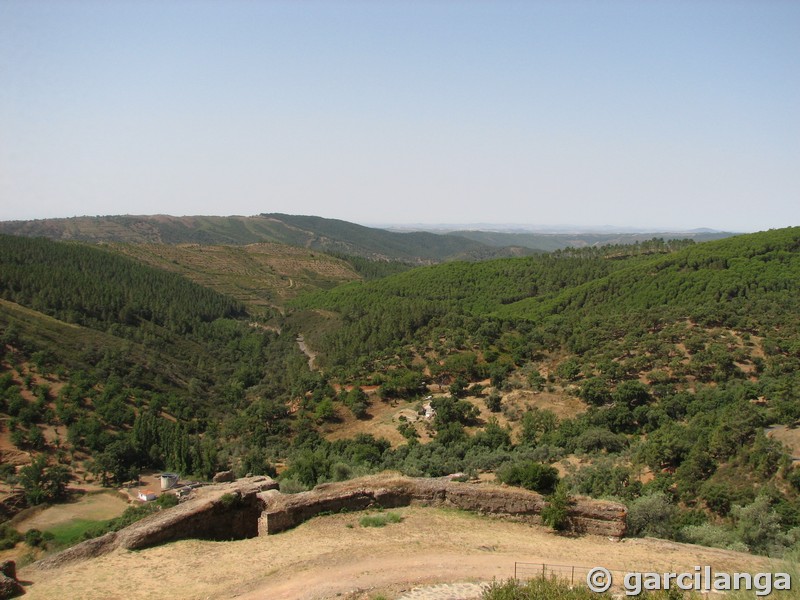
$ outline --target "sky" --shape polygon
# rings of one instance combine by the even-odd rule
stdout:
[[[94,0],[0,0],[0,220],[119,214],[248,215],[270,212],[317,215],[363,223],[488,223],[689,229],[703,227],[745,232],[800,224],[800,3],[792,0],[512,1],[420,1]]]

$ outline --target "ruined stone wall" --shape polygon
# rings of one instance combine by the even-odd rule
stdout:
[[[83,542],[39,562],[39,568],[52,568],[71,561],[99,556],[120,548],[136,550],[182,539],[198,539],[221,540],[241,539],[258,536],[258,519],[264,507],[258,495],[262,491],[278,488],[278,483],[267,477],[255,477],[242,479],[232,483],[210,486],[197,490],[196,495],[175,507],[157,512],[117,532],[111,532],[100,537]]]
[[[310,491],[288,496],[274,491],[258,494],[266,508],[259,520],[259,534],[272,534],[291,528],[320,513],[362,510],[371,506],[386,508],[412,505],[447,506],[485,514],[509,516],[535,523],[541,523],[540,514],[547,502],[540,494],[521,489],[489,485],[477,485],[455,482],[445,478],[410,478],[393,476],[363,478],[339,483],[321,485]],[[626,532],[627,508],[622,504],[576,497],[569,510],[570,527],[573,531],[621,538]]]
[[[123,529],[77,545],[40,562],[39,568],[50,568],[75,560],[98,556],[119,548],[135,550],[187,538],[219,540],[241,539],[277,533],[292,528],[321,513],[363,510],[370,507],[393,508],[412,505],[452,507],[484,514],[505,516],[537,524],[541,522],[540,514],[547,501],[540,495],[523,489],[492,485],[478,485],[455,482],[447,478],[411,478],[388,474],[361,478],[344,482],[323,484],[310,491],[297,494],[282,494],[277,489],[278,483],[267,477],[246,478],[230,483],[209,486],[198,490],[195,496],[175,507],[161,511]],[[576,498],[569,510],[570,526],[573,531],[621,538],[626,532],[627,507],[618,503]]]

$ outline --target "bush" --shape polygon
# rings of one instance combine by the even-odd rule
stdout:
[[[609,459],[594,462],[584,467],[569,477],[573,490],[580,494],[586,495],[596,498],[613,498],[632,499],[640,495],[642,486],[635,476],[631,469],[625,466],[615,464]]]
[[[34,548],[39,547],[44,547],[46,543],[46,537],[40,530],[31,528],[24,535],[24,540],[26,544]]]
[[[237,493],[226,493],[221,496],[219,500],[221,504],[224,508],[229,509],[234,507],[240,504],[242,500],[241,496]]]
[[[791,537],[783,532],[780,523],[780,515],[771,507],[769,498],[766,494],[762,494],[752,503],[744,507],[735,506],[731,511],[736,527],[737,536],[748,548],[752,553],[774,556],[780,556],[791,546],[794,541]]]
[[[794,489],[796,491],[800,492],[800,467],[795,467],[790,470],[786,476],[787,480]]]
[[[359,520],[359,524],[363,527],[383,527],[390,523],[398,523],[402,521],[402,517],[397,513],[393,512],[385,513],[386,514],[381,513],[374,515],[365,515]]]
[[[279,488],[282,493],[287,494],[294,494],[306,491],[309,489],[306,485],[295,479],[291,478],[287,478],[280,481]]]
[[[627,439],[625,435],[613,433],[607,429],[596,427],[592,427],[579,435],[575,442],[576,451],[587,453],[605,450],[612,453],[618,452],[625,448],[627,444]]]
[[[628,515],[628,531],[631,536],[650,536],[671,539],[675,537],[675,521],[678,509],[663,492],[656,492],[636,499],[630,503]]]
[[[155,500],[155,504],[163,508],[169,508],[175,506],[179,503],[178,497],[175,494],[169,493],[165,494],[162,494]]]
[[[0,526],[0,550],[6,550],[14,548],[17,543],[23,540],[22,535],[9,525],[6,523],[1,525]]]
[[[16,468],[12,465],[8,463],[2,463],[0,466],[0,479],[8,483],[12,483],[16,482]],[[798,474],[800,474],[800,470],[798,470]]]
[[[607,593],[600,594],[592,592],[587,588],[582,587],[572,588],[569,582],[557,579],[535,578],[523,583],[513,579],[503,582],[494,582],[483,592],[482,600],[598,600],[611,599],[611,595]]]
[[[504,483],[509,485],[520,486],[544,494],[548,494],[553,493],[559,481],[558,471],[554,467],[535,462],[525,462],[504,465],[497,473],[497,477]]]
[[[695,526],[687,526],[681,529],[681,537],[688,542],[700,545],[744,552],[748,551],[747,546],[739,540],[733,531],[726,527],[709,524]]]

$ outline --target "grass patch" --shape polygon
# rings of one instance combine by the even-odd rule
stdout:
[[[177,504],[177,498],[170,494],[164,494],[155,501],[138,506],[129,506],[121,516],[107,520],[74,519],[68,522],[49,528],[46,532],[53,536],[49,544],[51,549],[58,550],[68,547],[82,541],[101,536],[109,532],[117,531],[154,513]]]
[[[358,521],[362,527],[383,527],[390,523],[399,523],[404,519],[398,513],[392,512],[382,513],[374,515],[365,515]]]
[[[51,543],[53,549],[59,549],[69,547],[90,537],[94,537],[93,533],[99,530],[103,530],[113,520],[98,520],[76,519],[71,521],[51,527],[46,531],[53,536]]]

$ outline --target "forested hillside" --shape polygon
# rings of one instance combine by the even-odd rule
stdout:
[[[278,214],[264,214],[250,217],[236,216],[225,217],[199,216],[176,217],[164,215],[144,216],[105,216],[23,221],[0,222],[0,233],[44,237],[59,240],[77,240],[91,242],[112,242],[173,244],[238,245],[265,242],[281,243],[320,251],[359,256],[375,260],[397,260],[413,264],[426,264],[456,259],[474,260],[500,256],[524,255],[530,253],[528,249],[495,247],[464,238],[423,232],[400,233],[358,225],[344,221],[319,217]]]
[[[221,420],[249,404],[248,390],[271,388],[286,390],[292,371],[304,372],[304,362],[292,339],[253,325],[242,304],[179,276],[144,265],[101,248],[0,235],[0,314],[4,357],[3,400],[0,410],[11,417],[8,425],[20,447],[43,451],[47,445],[40,432],[49,426],[66,428],[68,444],[91,460],[84,466],[108,480],[124,480],[141,467],[168,468],[210,476],[221,464],[216,455],[221,448],[214,434]]]
[[[402,430],[412,442],[392,455],[388,463],[413,472],[440,474],[448,470],[495,469],[504,481],[552,490],[559,476],[546,466],[556,464],[569,491],[626,498],[631,506],[633,531],[776,554],[796,544],[800,533],[800,470],[793,468],[787,449],[766,433],[770,425],[794,427],[800,417],[800,321],[800,227],[699,244],[664,244],[659,253],[568,251],[541,258],[442,265],[413,271],[376,282],[353,284],[300,300],[302,307],[335,311],[342,325],[317,342],[330,373],[343,380],[377,383],[387,398],[418,395],[421,381],[437,381],[449,387],[450,399],[434,399],[433,441],[425,446],[413,442],[420,429],[403,424]],[[536,399],[536,394],[553,398],[578,397],[586,412],[560,417]],[[517,391],[530,390],[528,407],[510,403]],[[755,514],[766,514],[762,531],[748,533]],[[497,418],[483,418],[483,403]],[[579,469],[570,457],[579,457]]]
[[[491,476],[552,495],[551,525],[559,527],[559,508],[574,494],[619,498],[630,504],[631,532],[778,555],[800,541],[800,470],[792,463],[794,428],[800,418],[800,227],[707,242],[651,240],[640,244],[566,250],[539,256],[450,263],[411,269],[395,264],[297,254],[308,265],[326,267],[304,276],[302,289],[279,294],[274,286],[289,285],[264,259],[256,269],[251,249],[94,246],[0,236],[0,319],[3,349],[0,410],[17,445],[116,484],[147,468],[168,468],[207,477],[218,468],[231,467],[242,473],[280,473],[283,489],[292,490],[389,468],[413,475]],[[283,313],[258,311],[279,298]],[[246,305],[219,292],[241,293]],[[359,273],[364,279],[330,287]]]

